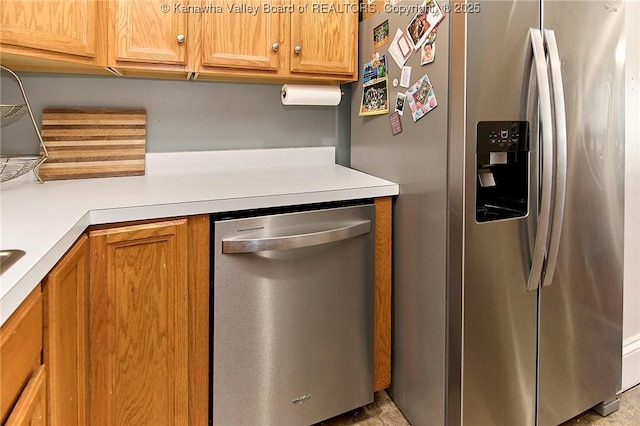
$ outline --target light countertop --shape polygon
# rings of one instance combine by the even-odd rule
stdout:
[[[390,196],[398,194],[398,184],[334,164],[335,153],[333,147],[196,152],[146,154],[146,176],[54,181],[39,184],[31,175],[1,184],[0,201],[0,249],[22,249],[27,253],[0,276],[0,324],[4,323],[26,297],[45,276],[89,225],[250,209]]]

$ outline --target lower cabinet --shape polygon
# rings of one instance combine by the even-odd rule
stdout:
[[[206,424],[208,417],[208,296],[209,238],[208,215],[96,229],[89,231],[90,259],[90,293],[91,425],[171,425]]]
[[[5,424],[5,426],[43,426],[47,425],[47,394],[45,366],[41,365],[36,371],[31,379],[25,388]]]
[[[44,384],[45,372],[41,357],[42,347],[42,298],[41,287],[39,284],[21,305],[0,328],[0,424],[12,425],[34,424],[32,425],[46,424],[46,388]]]
[[[48,393],[48,412],[51,425],[79,426],[88,424],[88,399],[89,395],[88,368],[88,332],[89,310],[88,300],[89,266],[88,262],[89,248],[87,235],[82,235],[45,278],[42,283],[44,306],[43,331],[43,357],[48,373],[47,383]]]

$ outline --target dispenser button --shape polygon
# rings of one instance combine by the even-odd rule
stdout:
[[[507,130],[501,130],[501,138],[504,139],[508,138],[509,136],[509,131]]]

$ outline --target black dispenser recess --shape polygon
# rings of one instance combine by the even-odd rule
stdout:
[[[477,159],[476,206],[476,222],[485,222],[522,217],[526,217],[528,210],[529,144],[529,123],[525,121],[484,121],[477,124],[477,140],[476,155]]]

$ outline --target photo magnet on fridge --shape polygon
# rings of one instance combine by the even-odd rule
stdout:
[[[379,53],[375,53],[371,55],[371,61],[366,63],[363,70],[363,83],[365,83],[382,78],[388,77],[387,76],[388,71],[386,55],[379,55]]]
[[[406,103],[408,104],[411,111],[414,122],[421,118],[437,106],[437,102],[434,91],[427,74],[426,74],[407,91]]]
[[[395,112],[389,115],[391,127],[392,135],[396,135],[402,132],[402,126],[400,117],[398,112]]]
[[[444,18],[444,15],[436,0],[427,0],[420,6],[419,10],[410,22],[406,30],[413,48],[413,50],[417,51],[427,39],[431,33]]]
[[[412,48],[410,40],[402,30],[397,29],[396,34],[389,47],[388,51],[398,66],[398,67],[402,68],[410,56],[412,52]]]
[[[405,93],[399,92],[398,92],[396,96],[395,110],[399,115],[403,115],[403,111],[405,103],[406,95]]]
[[[387,20],[381,24],[375,27],[373,31],[374,45],[374,49],[377,49],[385,44],[389,41],[389,21]]]
[[[435,42],[430,42],[426,41],[423,45],[421,49],[421,65],[424,65],[429,64],[433,62],[435,58]]]
[[[378,115],[389,113],[388,88],[388,78],[375,80],[363,86],[361,105],[359,113],[359,116]]]

